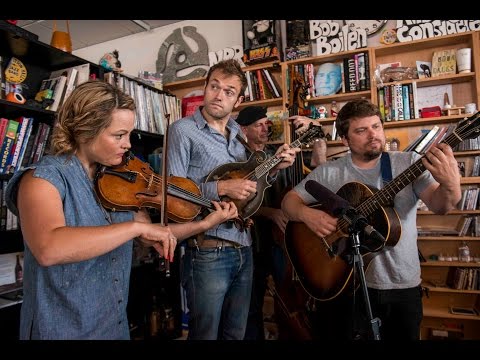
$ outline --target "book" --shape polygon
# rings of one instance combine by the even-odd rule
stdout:
[[[199,106],[203,105],[204,95],[197,95],[199,96],[194,96],[186,97],[182,98],[182,117],[189,116],[193,115]]]
[[[14,147],[14,149],[12,148],[13,155],[10,162],[8,171],[12,173],[15,168],[19,158],[23,143],[25,140],[25,136],[28,128],[32,119],[25,117],[21,117],[20,121],[19,122],[19,127]]]
[[[19,122],[14,120],[9,120],[5,137],[0,149],[0,174],[7,172],[9,163],[10,153],[16,138],[16,134],[19,126]]]
[[[456,58],[455,49],[450,49],[448,50],[437,51],[433,53],[432,64],[432,77],[438,77],[438,76],[454,74],[456,73]]]
[[[61,105],[60,103],[60,107],[74,89],[76,85],[78,70],[76,67],[71,67],[61,70],[57,70],[52,72],[51,71],[50,78],[55,78],[63,75],[67,77],[66,82],[66,87],[64,96]]]

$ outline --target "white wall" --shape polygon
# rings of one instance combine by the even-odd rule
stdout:
[[[137,76],[139,70],[150,71],[155,72],[158,53],[160,47],[166,38],[172,33],[174,29],[181,28],[185,26],[195,26],[198,33],[204,37],[208,45],[208,51],[218,51],[228,47],[239,45],[242,47],[242,20],[187,20],[148,31],[128,36],[77,50],[73,52],[76,55],[97,64],[103,55],[116,49],[119,51],[119,57],[124,73],[134,76]],[[185,38],[187,44],[189,39]]]

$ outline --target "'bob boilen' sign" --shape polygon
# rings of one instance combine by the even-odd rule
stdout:
[[[480,30],[480,20],[397,20],[396,30],[398,42],[405,42],[435,37],[460,33],[471,31],[476,31]]]
[[[334,54],[340,52],[353,50],[367,47],[367,34],[365,29],[357,28],[349,31],[349,26],[347,25],[340,27],[339,22],[332,21],[310,20],[310,40],[316,40],[317,52],[316,50],[316,55]]]

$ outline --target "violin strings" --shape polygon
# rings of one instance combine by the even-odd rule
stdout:
[[[199,195],[193,193],[178,186],[167,181],[167,190],[169,188],[184,196],[188,199],[189,198],[195,200],[197,203],[202,204],[207,207],[212,207],[212,205],[210,201],[204,198]],[[153,175],[153,181],[152,181],[154,185],[158,186],[162,185],[162,178],[161,176]],[[148,180],[145,176],[145,175],[138,172],[135,172],[140,176],[147,182],[148,182]]]

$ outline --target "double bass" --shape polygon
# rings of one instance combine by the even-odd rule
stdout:
[[[268,290],[273,295],[275,303],[275,312],[276,318],[279,328],[279,339],[310,340],[313,338],[312,331],[312,326],[310,322],[308,312],[314,307],[314,300],[304,289],[301,284],[286,250],[285,243],[285,235],[279,227],[273,224],[272,233],[274,242],[280,246],[283,252],[284,258],[284,270],[282,279],[273,286],[269,285]],[[302,77],[297,73],[290,77],[290,84],[289,111],[290,116],[301,114],[305,114],[305,105],[308,88],[305,84]],[[289,184],[282,195],[278,197],[276,207],[280,209],[281,201],[286,193],[299,183],[308,172],[308,168],[304,165],[303,160],[302,152],[299,152],[293,165],[289,169]],[[290,127],[290,139],[295,139],[299,136],[295,130],[293,124]],[[290,74],[292,74],[294,68],[290,67]]]

